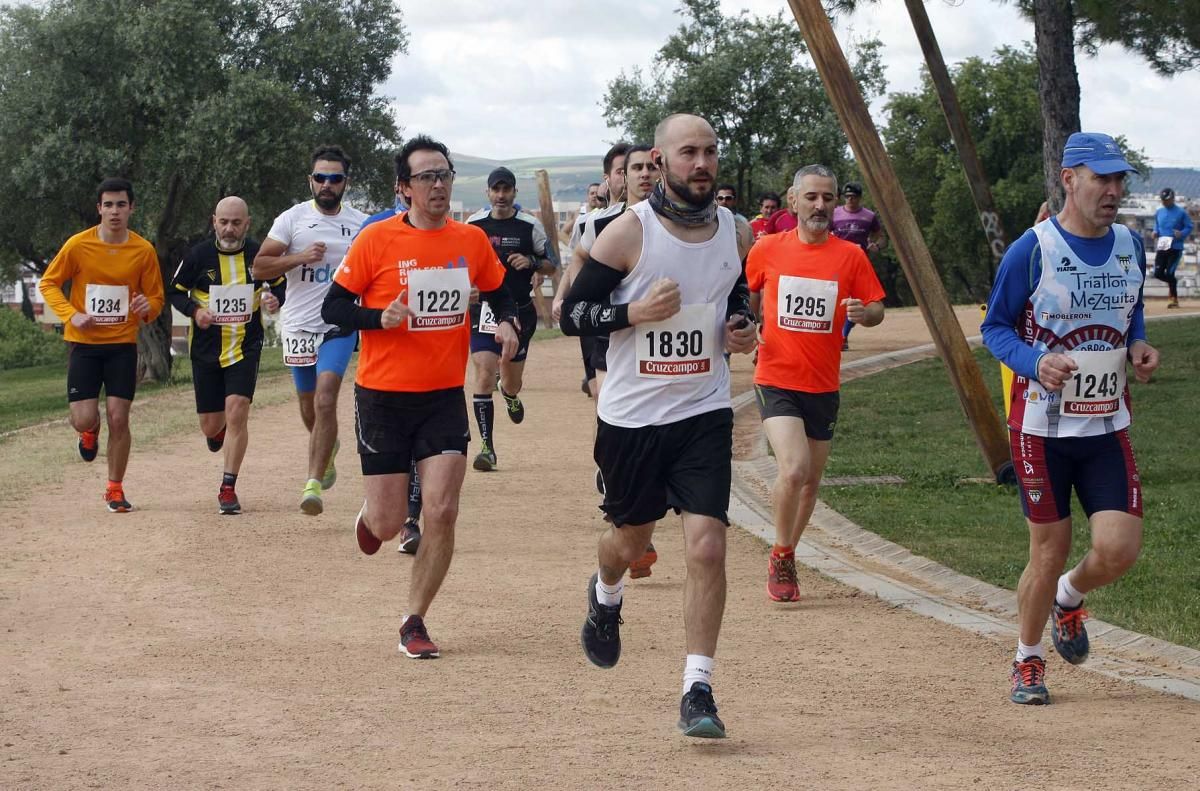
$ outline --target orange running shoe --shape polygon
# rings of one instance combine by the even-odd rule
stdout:
[[[645,554],[638,560],[629,565],[629,574],[631,579],[637,579],[651,576],[652,572],[651,566],[656,562],[658,557],[654,546],[651,542],[647,548]]]
[[[122,486],[118,484],[114,486],[110,484],[107,489],[104,498],[109,511],[115,513],[125,513],[130,512],[134,509],[132,505],[125,497]]]
[[[799,600],[800,596],[797,581],[794,555],[782,556],[777,555],[773,552],[769,559],[767,590],[770,599],[777,602],[794,602]]]
[[[101,426],[97,425],[96,430],[79,432],[78,451],[81,458],[86,462],[91,462],[96,458],[98,451],[98,440]]]

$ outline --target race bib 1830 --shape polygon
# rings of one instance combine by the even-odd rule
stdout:
[[[1067,354],[1079,365],[1073,377],[1065,383],[1062,393],[1062,414],[1078,416],[1107,416],[1117,413],[1120,408],[1120,399],[1126,387],[1126,348],[1099,351],[1072,351]]]
[[[209,310],[213,318],[213,323],[224,325],[242,325],[249,321],[253,312],[254,287],[250,284],[238,284],[234,285],[214,285],[209,288]]]
[[[469,274],[466,268],[446,269],[413,269],[408,272],[408,305],[410,312],[408,325],[410,330],[437,330],[454,328],[466,324],[469,313],[468,306],[470,290]]]
[[[638,376],[649,378],[678,379],[712,375],[715,326],[715,306],[709,303],[683,306],[675,316],[662,321],[636,325],[633,329],[636,336],[636,360]]]
[[[777,324],[782,329],[795,332],[818,333],[832,333],[838,293],[838,283],[834,281],[784,275],[779,278],[777,301]]]
[[[129,308],[129,287],[124,285],[111,285],[87,284],[85,297],[87,314],[93,319],[96,324],[119,324],[127,321]]]

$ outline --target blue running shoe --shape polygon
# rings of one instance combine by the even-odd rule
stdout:
[[[1061,657],[1070,664],[1077,665],[1086,661],[1089,653],[1089,641],[1084,622],[1088,614],[1081,604],[1075,608],[1064,608],[1055,601],[1052,608],[1052,633],[1053,645]]]
[[[725,725],[717,715],[718,710],[710,686],[702,682],[695,682],[681,700],[679,728],[686,736],[705,738],[726,738]]]
[[[1034,656],[1019,662],[1014,660],[1010,675],[1012,683],[1010,698],[1012,702],[1024,705],[1044,705],[1050,703],[1049,693],[1045,683],[1045,660],[1040,657]]]
[[[593,574],[589,582],[588,591],[588,614],[581,631],[581,644],[589,661],[600,668],[610,668],[616,665],[620,657],[621,647],[619,628],[621,623],[621,604],[610,606],[599,604],[596,592],[597,574]]]

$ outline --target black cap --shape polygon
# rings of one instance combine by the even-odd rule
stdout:
[[[506,183],[514,187],[516,186],[516,177],[507,167],[498,167],[489,174],[487,181],[487,187],[491,188],[501,183]]]
[[[1160,191],[1160,199],[1164,200],[1171,199],[1175,198],[1175,193],[1173,189],[1168,186]]]
[[[863,194],[863,189],[860,184],[853,182],[849,182],[844,185],[842,192],[843,195],[853,195],[861,197]]]

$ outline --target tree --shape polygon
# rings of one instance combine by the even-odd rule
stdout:
[[[1044,192],[1055,209],[1061,207],[1063,195],[1059,177],[1062,150],[1069,135],[1080,130],[1080,94],[1075,57],[1076,47],[1093,56],[1102,44],[1118,44],[1145,57],[1155,71],[1168,76],[1200,65],[1200,18],[1194,2],[1153,2],[1149,0],[1011,0],[1034,22],[1043,141],[1042,154]],[[823,0],[829,13],[851,12],[861,4],[877,0]]]
[[[130,177],[136,192],[135,230],[154,242],[166,282],[186,248],[207,232],[212,206],[225,194],[244,196],[259,227],[305,194],[308,153],[317,142],[338,142],[356,162],[357,187],[382,204],[391,195],[390,155],[400,135],[386,100],[373,92],[390,74],[392,57],[407,47],[400,11],[388,0],[54,0],[46,5],[0,8],[0,144],[7,155],[0,169],[0,188],[14,198],[0,218],[0,272],[43,271],[65,238],[97,222],[94,188],[107,175]],[[170,311],[138,335],[143,373],[161,381],[170,375]]]
[[[718,0],[683,0],[679,10],[684,21],[656,54],[649,79],[638,68],[611,81],[603,104],[610,124],[635,140],[651,142],[655,125],[670,112],[698,113],[712,123],[721,145],[722,177],[736,184],[745,206],[757,191],[789,185],[795,168],[815,161],[843,171],[848,161],[847,143],[817,73],[806,56],[806,47],[795,25],[778,14],[766,17],[750,16],[745,10],[734,16],[722,15]],[[861,42],[856,49],[855,74],[866,97],[881,95],[885,84],[879,54],[878,40]]]
[[[919,92],[891,94],[887,104],[888,120],[882,134],[902,186],[910,202],[942,278],[954,299],[985,300],[994,279],[994,263],[972,199],[970,190],[929,76],[925,71]],[[1041,118],[1038,90],[1038,61],[1029,45],[1022,48],[1002,47],[988,61],[974,56],[951,69],[956,92],[985,171],[991,180],[993,197],[1003,226],[1015,235],[1031,226],[1043,196]],[[900,276],[894,263],[880,272],[884,279]],[[1135,167],[1142,162],[1139,151],[1128,152]]]

